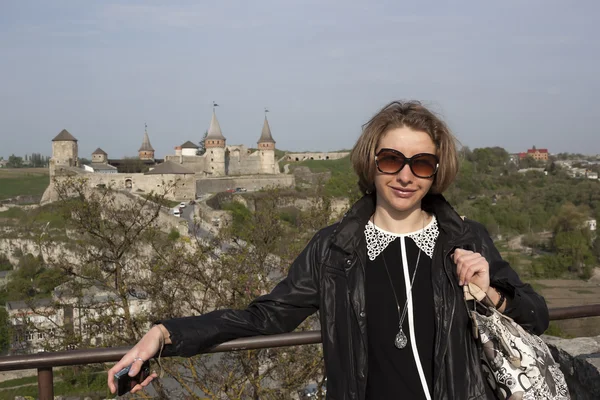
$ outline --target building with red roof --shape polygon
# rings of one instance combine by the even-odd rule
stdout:
[[[519,155],[519,159],[523,159],[527,157],[531,157],[536,160],[543,161],[547,161],[549,157],[549,154],[548,149],[537,149],[534,145],[533,148],[527,150],[527,152],[522,152],[518,153]]]

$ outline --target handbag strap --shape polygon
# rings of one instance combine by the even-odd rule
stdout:
[[[481,302],[487,297],[487,294],[480,287],[473,283],[467,283],[469,284],[463,286],[463,289],[465,300],[475,300]]]
[[[472,283],[468,283],[468,285],[464,285],[463,288],[464,297],[465,301],[473,300],[477,303],[481,304],[487,307],[487,308],[496,309],[495,304],[485,291],[484,291],[477,285]]]

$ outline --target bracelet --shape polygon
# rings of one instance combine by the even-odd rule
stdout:
[[[504,293],[495,288],[494,289],[500,296],[500,298],[495,307],[498,311],[502,306],[504,303],[506,299]]]

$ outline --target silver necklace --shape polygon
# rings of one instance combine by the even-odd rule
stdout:
[[[420,246],[414,272],[411,281],[409,289],[403,310],[400,313],[400,306],[390,273],[385,260],[385,256],[382,254],[384,264],[392,290],[397,307],[398,314],[399,318],[399,331],[396,335],[394,342],[394,345],[399,349],[405,348],[408,342],[408,339],[406,335],[403,331],[403,322],[406,316],[409,296],[408,294],[412,292],[412,288],[414,281],[419,265],[421,253]],[[374,222],[374,215],[373,217],[373,224]],[[400,241],[399,243],[400,247],[401,245]]]

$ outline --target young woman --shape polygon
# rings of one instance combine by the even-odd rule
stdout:
[[[484,227],[476,222],[461,218],[440,194],[454,181],[459,168],[455,139],[443,121],[418,102],[392,102],[376,114],[366,125],[351,154],[352,162],[364,196],[335,224],[320,231],[291,265],[288,276],[267,295],[258,298],[244,310],[219,310],[204,315],[168,320],[153,327],[108,373],[108,385],[114,393],[113,374],[133,362],[131,374],[135,375],[144,361],[156,355],[162,342],[166,343],[165,353],[191,356],[222,342],[242,337],[289,332],[319,309],[327,378],[327,399],[483,399],[494,398],[483,377],[477,349],[470,332],[461,286],[471,282],[483,289],[500,310],[530,331],[540,335],[548,326],[548,311],[544,299],[521,281],[515,272],[501,257]],[[134,389],[139,390],[157,376],[153,375]]]

